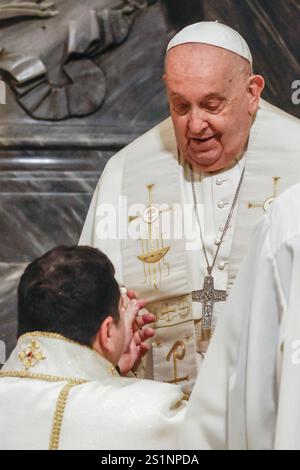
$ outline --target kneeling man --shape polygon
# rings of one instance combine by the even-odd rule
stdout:
[[[152,335],[151,329],[142,327],[154,319],[151,314],[138,315],[145,303],[122,295],[114,276],[114,268],[108,258],[97,249],[77,246],[56,248],[30,264],[25,271],[21,279],[18,292],[18,341],[17,346],[0,372],[0,449],[151,449],[176,448],[178,432],[184,418],[185,404],[181,390],[173,385],[123,377],[119,374],[127,374],[147,348],[145,340]]]

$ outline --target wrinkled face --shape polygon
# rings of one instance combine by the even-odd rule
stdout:
[[[250,83],[251,68],[247,61],[239,56],[229,51],[213,46],[201,44],[184,44],[171,49],[167,55],[165,78],[170,107],[178,148],[185,160],[204,171],[212,172],[225,168],[234,160],[242,154],[247,144],[252,120],[258,106],[258,95],[262,90],[256,89],[254,95]]]

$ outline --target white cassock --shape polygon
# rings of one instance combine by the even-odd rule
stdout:
[[[243,264],[231,293],[224,313],[217,326],[207,355],[190,399],[181,444],[183,448],[199,449],[300,449],[300,259],[300,185],[298,184],[283,193],[274,204],[256,230],[247,256]]]
[[[140,380],[120,377],[112,365],[92,349],[74,343],[56,335],[36,333],[21,336],[16,347],[0,372],[0,450],[39,450],[76,449],[80,450],[121,449],[177,449],[179,430],[182,425],[186,406],[181,389],[173,385],[156,383],[152,381]]]
[[[188,164],[178,160],[177,146],[171,119],[167,119],[121,151],[108,162],[97,187],[89,210],[79,243],[99,248],[109,256],[116,269],[116,276],[120,284],[137,291],[141,297],[150,300],[149,309],[157,315],[152,351],[147,358],[146,377],[180,384],[187,393],[191,391],[203,359],[201,339],[202,304],[191,300],[191,291],[202,289],[207,270],[193,206],[192,187]],[[200,173],[194,170],[195,188],[200,208],[199,213],[209,260],[211,262],[227,218],[244,166],[245,175],[237,207],[233,215],[230,227],[222,244],[213,274],[216,289],[222,290],[231,289],[254,228],[263,215],[265,209],[281,191],[296,183],[300,178],[300,123],[297,119],[261,100],[256,118],[251,128],[248,146],[243,157],[230,168],[214,173]],[[164,230],[147,219],[149,212],[144,209],[155,206],[160,208],[160,221],[170,213],[171,236],[165,236]],[[176,209],[183,206],[188,207],[193,220],[185,219],[182,224],[185,231],[182,237],[173,236],[173,229],[180,220]],[[225,302],[214,304],[214,322],[222,314]],[[126,236],[138,221],[141,235],[135,239]],[[116,234],[112,215],[108,207],[114,207],[118,221]],[[188,230],[191,224],[195,230],[195,235],[191,239]],[[119,196],[126,197],[127,205],[119,200]],[[140,208],[133,204],[142,204]]]

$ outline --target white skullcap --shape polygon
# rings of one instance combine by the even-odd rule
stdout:
[[[215,46],[234,52],[247,60],[252,65],[253,61],[251,53],[248,45],[241,35],[233,29],[217,22],[208,21],[206,22],[200,22],[187,26],[174,36],[167,46],[167,52],[171,49],[179,45],[187,43],[202,43]]]

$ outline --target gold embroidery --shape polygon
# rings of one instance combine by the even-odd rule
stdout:
[[[19,337],[19,339],[23,338],[32,337],[44,337],[52,339],[56,339],[68,342],[72,344],[76,344],[84,347],[88,347],[89,346],[84,346],[80,344],[57,333],[46,332],[36,331],[32,331],[34,332],[29,332],[24,334]]]
[[[165,321],[167,323],[172,323],[173,321],[176,317],[176,305],[170,308],[167,303],[166,305],[162,305],[162,306],[157,316],[157,322],[161,321]]]
[[[66,382],[73,383],[78,385],[83,384],[88,382],[89,381],[83,379],[77,378],[73,378],[43,374],[39,373],[33,373],[26,371],[0,371],[0,378],[21,378],[38,380],[50,382]]]
[[[178,298],[151,304],[149,304],[147,308],[154,314],[156,315],[156,320],[154,324],[154,328],[159,328],[171,326],[173,324],[179,324],[188,321],[191,313],[190,295],[186,295]]]
[[[38,342],[34,340],[31,340],[31,344],[22,351],[18,355],[20,360],[26,369],[33,367],[37,364],[42,360],[46,358],[44,354],[40,350],[40,346]]]
[[[142,216],[140,214],[129,217],[129,223],[130,223],[139,218],[143,218],[144,222],[148,225],[147,239],[140,239],[141,242],[142,252],[137,258],[143,263],[144,271],[144,284],[147,284],[157,289],[157,284],[165,277],[169,276],[170,268],[169,264],[164,259],[171,247],[169,246],[164,246],[162,233],[159,233],[157,226],[156,229],[156,238],[154,235],[154,228],[153,224],[157,221],[159,221],[160,214],[173,210],[168,207],[164,209],[158,207],[160,206],[152,203],[152,192],[155,185],[153,184],[147,185],[148,195],[148,205]]]
[[[179,378],[178,375],[177,364],[177,360],[183,360],[185,356],[186,352],[186,350],[185,345],[183,341],[176,341],[169,352],[166,358],[169,363],[170,360],[172,356],[173,360],[173,365],[174,377],[171,381],[167,381],[167,382],[172,384],[176,384],[183,381],[187,381],[189,380],[189,376],[187,376]]]
[[[181,300],[178,305],[178,309],[179,315],[181,319],[184,319],[188,317],[190,312],[190,305],[187,299],[185,298]]]
[[[24,338],[39,337],[43,337],[47,338],[60,340],[71,344],[79,346],[82,348],[86,348],[91,351],[93,351],[93,348],[70,339],[65,337],[64,336],[57,333],[46,332],[36,331],[32,331],[34,332],[29,332],[24,334],[19,337],[19,340]]]
[[[273,192],[272,196],[268,197],[263,203],[253,203],[249,202],[248,205],[248,207],[249,209],[254,208],[261,208],[266,212],[268,208],[276,198],[278,195],[278,186],[280,178],[281,177],[273,177]]]
[[[158,321],[163,320],[164,320],[164,318],[167,323],[171,322],[175,319],[185,320],[189,315],[190,311],[189,306],[190,308],[189,303],[186,298],[182,298],[179,302],[174,305],[174,303],[170,308],[168,303],[162,305],[160,312],[158,314]],[[174,315],[173,317],[169,314],[173,313]],[[167,318],[166,319],[163,317],[167,316]]]
[[[71,389],[78,384],[68,382],[65,386],[64,386],[59,395],[57,400],[55,412],[53,422],[50,440],[49,446],[49,450],[58,450],[59,446],[61,431],[64,415],[68,397]]]

